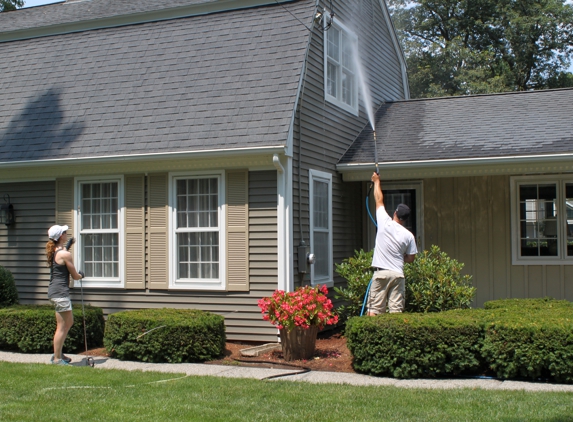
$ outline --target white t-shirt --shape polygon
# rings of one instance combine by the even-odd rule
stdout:
[[[410,255],[417,254],[417,249],[415,239],[412,233],[400,224],[392,220],[382,205],[376,211],[377,224],[378,226],[374,252],[372,266],[389,270],[395,271],[403,275],[404,257],[405,254]]]

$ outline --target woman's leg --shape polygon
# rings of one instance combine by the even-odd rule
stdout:
[[[73,314],[71,310],[70,311],[56,312],[56,318],[57,326],[53,341],[54,347],[54,361],[60,360],[62,357],[62,349],[69,330],[73,324]]]

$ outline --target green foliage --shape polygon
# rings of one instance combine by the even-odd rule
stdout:
[[[413,263],[405,265],[404,270],[406,281],[406,312],[434,312],[469,308],[477,289],[471,286],[471,275],[462,276],[461,271],[464,265],[456,260],[449,257],[445,252],[441,252],[438,246],[433,245],[430,251],[425,251],[417,256]]]
[[[15,10],[24,6],[24,0],[0,0],[0,12],[11,11]]]
[[[336,272],[341,276],[347,280],[347,286],[342,288],[334,287],[335,293],[335,299],[343,299],[345,303],[336,309],[342,322],[353,316],[359,316],[362,308],[365,294],[369,283],[373,275],[373,271],[371,267],[373,251],[366,252],[362,249],[359,251],[355,251],[355,255],[347,259],[343,260],[341,264],[336,264]]]
[[[573,5],[563,0],[516,1],[508,0],[417,0],[388,0],[393,20],[406,57],[412,98],[459,95],[567,87],[573,86],[573,74],[567,71],[570,63],[568,58],[573,50]]]
[[[501,379],[527,378],[532,380],[547,378],[564,383],[573,383],[573,303],[545,298],[541,299],[511,299],[489,302],[486,309],[468,309],[426,314],[382,314],[375,317],[354,317],[347,322],[345,333],[348,347],[354,358],[354,369],[369,374],[391,376],[400,378],[449,376],[461,374],[478,374],[489,368]]]
[[[18,305],[12,307],[0,309],[0,349],[28,353],[51,353],[53,349],[53,338],[56,328],[55,310],[51,305]],[[102,309],[85,305],[86,331],[88,346],[94,347],[103,345],[104,321]],[[75,353],[85,349],[82,313],[81,308],[73,310],[74,323],[69,332],[64,345],[64,352]]]
[[[121,360],[131,360],[147,362],[167,362],[171,363],[192,362],[201,362],[214,359],[223,355],[226,341],[224,320],[222,316],[198,310],[186,309],[148,309],[115,313],[108,316],[104,338],[104,345],[111,355]]]
[[[490,363],[491,368],[499,378],[510,378],[523,377],[531,379],[550,377],[559,382],[573,383],[573,303],[566,301],[559,301],[548,298],[542,299],[510,299],[490,302],[486,303],[488,313],[484,344],[482,354]]]
[[[0,266],[0,308],[14,305],[18,303],[18,294],[13,276],[9,269]]]
[[[428,378],[476,373],[483,365],[480,359],[480,351],[483,338],[483,330],[477,311],[458,311],[430,314],[382,314],[375,317],[356,317],[348,320],[345,332],[348,347],[354,358],[353,366],[357,371],[378,376],[389,376],[399,378],[410,378],[421,377]]]

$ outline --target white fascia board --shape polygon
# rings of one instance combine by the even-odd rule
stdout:
[[[392,162],[388,163],[380,162],[379,166],[381,178],[388,180],[420,178],[449,177],[458,177],[484,175],[500,175],[534,173],[573,172],[573,153],[521,156],[453,159],[441,160],[427,160]],[[359,164],[337,164],[337,169],[343,176],[343,181],[369,181],[375,167],[375,163],[363,163]]]
[[[261,6],[288,3],[294,0],[216,0],[196,4],[158,10],[121,15],[96,19],[90,19],[77,22],[71,22],[0,33],[0,43],[4,42],[34,38],[72,33],[98,29],[108,28],[182,18],[256,7]]]

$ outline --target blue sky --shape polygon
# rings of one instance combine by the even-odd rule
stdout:
[[[25,0],[24,8],[25,7],[29,7],[48,4],[59,2],[63,1],[61,0]],[[569,69],[570,72],[573,72],[573,60],[572,63]],[[573,0],[569,0],[565,3],[572,3],[573,1]]]

